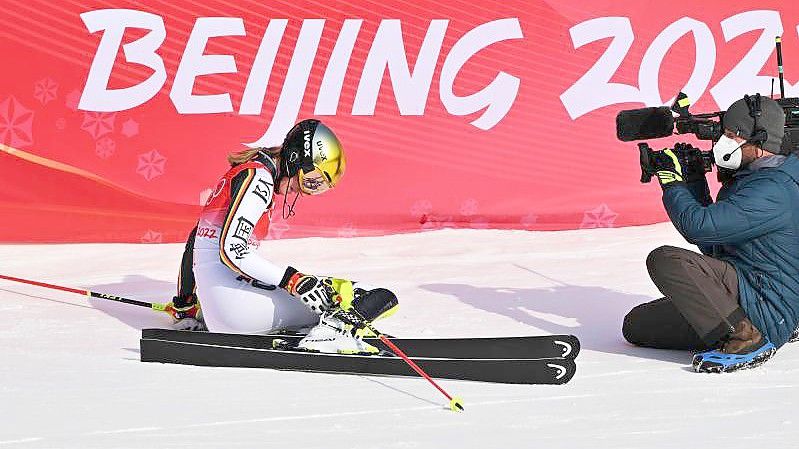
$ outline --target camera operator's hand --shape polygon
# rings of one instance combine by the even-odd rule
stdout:
[[[669,158],[664,158],[657,170],[656,175],[663,190],[676,185],[684,184],[683,173],[682,174],[683,169],[678,157],[672,149],[667,149],[662,152]]]

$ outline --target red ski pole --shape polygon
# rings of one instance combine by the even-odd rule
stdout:
[[[53,284],[8,276],[0,274],[0,279],[12,281],[42,287],[63,291],[75,293],[96,298],[114,301],[143,307],[147,307],[157,311],[168,313],[166,310],[166,304],[160,303],[154,303],[142,301],[106,294],[86,290],[60,286]]]
[[[392,342],[384,335],[376,331],[371,325],[367,325],[368,328],[377,335],[379,339],[391,349],[396,355],[400,357],[412,368],[420,375],[428,381],[435,387],[450,401],[449,406],[451,410],[456,411],[458,410],[463,411],[464,409],[462,399],[459,397],[454,397],[449,394],[439,385],[420,367]]]
[[[346,311],[342,310],[338,312],[351,322],[355,322],[361,324],[372,332],[387,346],[391,349],[393,353],[402,359],[418,374],[428,381],[444,395],[449,401],[449,408],[454,411],[464,411],[463,401],[460,397],[452,396],[439,385],[420,367],[412,360],[388,338],[372,326],[373,325],[354,310]]]

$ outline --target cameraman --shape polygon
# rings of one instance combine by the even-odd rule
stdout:
[[[722,117],[723,134],[713,147],[713,155],[717,166],[725,169],[729,176],[713,204],[704,174],[687,177],[684,164],[673,150],[664,150],[669,161],[658,168],[657,175],[663,191],[663,203],[672,223],[688,242],[698,245],[702,254],[675,247],[663,246],[652,251],[647,258],[647,267],[652,280],[665,297],[636,307],[624,318],[623,333],[628,341],[636,345],[668,349],[704,350],[693,357],[693,367],[698,372],[727,372],[761,365],[788,341],[799,320],[799,172],[799,157],[781,151],[785,121],[784,111],[775,100],[755,94],[734,102]]]

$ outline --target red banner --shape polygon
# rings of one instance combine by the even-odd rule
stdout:
[[[645,224],[665,220],[656,185],[640,185],[637,148],[616,141],[614,117],[620,109],[668,104],[681,89],[695,100],[694,112],[722,110],[745,93],[770,94],[777,71],[773,38],[783,35],[787,96],[798,94],[791,81],[799,76],[798,7],[788,2],[760,2],[749,7],[727,2],[621,2],[601,1],[583,5],[538,1],[470,2],[466,1],[242,2],[33,1],[7,0],[0,15],[0,45],[4,72],[0,82],[1,241],[103,241],[162,242],[182,240],[195,222],[198,210],[226,168],[225,155],[249,145],[278,145],[286,131],[300,118],[317,117],[329,125],[343,142],[348,159],[346,176],[332,193],[300,199],[297,216],[286,222],[274,216],[271,237],[370,235],[454,227],[552,230]],[[675,138],[652,142],[652,147],[669,145]]]

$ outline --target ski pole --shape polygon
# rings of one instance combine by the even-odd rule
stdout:
[[[0,274],[0,279],[33,285],[53,289],[75,293],[96,298],[119,302],[149,308],[153,310],[167,313],[166,308],[167,304],[141,301],[117,296],[108,294],[94,292],[92,291],[65,287],[47,283],[8,276]]]
[[[464,411],[463,401],[460,397],[452,396],[433,380],[429,375],[383,334],[372,326],[370,322],[364,318],[355,310],[349,311],[342,310],[339,312],[347,316],[344,316],[352,322],[356,322],[361,324],[372,332],[387,346],[398,356],[402,359],[418,374],[428,381],[442,393],[449,401],[449,408],[453,411]]]

